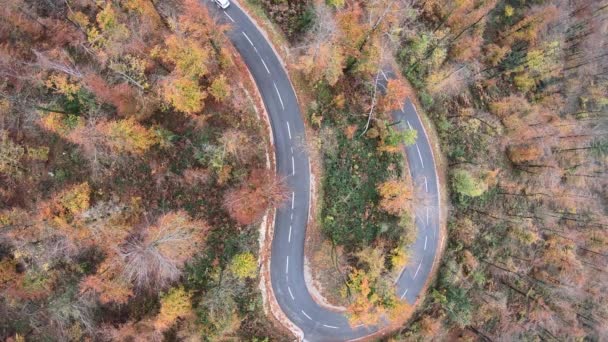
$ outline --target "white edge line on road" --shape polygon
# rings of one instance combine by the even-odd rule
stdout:
[[[292,154],[292,176],[295,175],[295,160]]]
[[[263,58],[261,56],[259,57],[263,64],[268,74],[270,74],[269,68],[267,66]],[[257,53],[257,48],[256,51]]]
[[[312,214],[312,210],[311,209],[312,205],[312,201],[309,200],[308,203],[309,205],[307,219],[307,226],[309,225]],[[312,174],[312,170],[310,160],[308,156],[307,155],[305,160],[308,165],[309,169],[309,174],[313,175]],[[312,182],[309,181],[309,193],[313,192],[312,191]]]
[[[425,251],[427,248],[427,242],[428,236],[425,236],[424,249]],[[291,235],[291,231],[290,229],[290,233]],[[290,228],[291,230],[291,225]]]
[[[421,162],[422,168],[424,168],[424,164],[420,150],[418,145],[416,142],[416,147],[419,157],[419,158]]]
[[[291,240],[292,225],[290,225],[289,230],[288,238],[288,242],[292,241]],[[426,243],[426,240],[425,241]],[[426,247],[426,244],[425,245]]]
[[[224,11],[223,13],[234,23],[235,21],[228,13]]]
[[[284,106],[280,93],[277,87],[275,82],[273,82],[274,87],[280,101],[282,108],[283,109],[285,109]]]
[[[288,285],[288,290],[290,295],[293,301],[294,300],[295,300],[294,296],[289,286]]]
[[[300,311],[310,320],[312,320],[312,318],[303,310]]]
[[[324,327],[335,329],[338,329],[338,327],[329,325],[323,324]]]
[[[295,192],[292,192],[292,206],[291,204],[292,209],[294,209],[295,201]]]
[[[291,140],[292,138],[290,127],[289,121],[286,121],[288,132],[289,139]],[[292,154],[293,152],[293,147],[292,149]]]
[[[413,277],[414,280],[416,278],[418,273],[420,269],[422,264],[422,260],[421,259],[419,266],[418,266],[416,271]]]
[[[408,289],[407,288],[401,296],[400,299],[403,299],[408,292],[410,290]]]
[[[287,256],[286,259],[286,273],[288,273],[289,267],[289,256]]]
[[[251,45],[251,46],[255,48],[254,44],[253,43],[248,36],[243,30],[242,33],[246,38]]]

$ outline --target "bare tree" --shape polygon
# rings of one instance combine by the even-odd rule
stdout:
[[[121,253],[125,263],[125,277],[134,282],[138,288],[148,288],[163,287],[178,278],[181,273],[181,268],[188,259],[193,256],[198,249],[199,244],[202,243],[207,226],[204,222],[191,220],[186,213],[181,211],[167,214],[160,218],[157,224],[146,229],[140,234],[131,238],[123,247]]]
[[[79,79],[83,77],[83,73],[78,70],[78,68],[70,63],[64,63],[58,62],[52,59],[43,53],[39,51],[33,49],[32,51],[37,59],[36,66],[40,67],[46,70],[53,70],[58,71]]]

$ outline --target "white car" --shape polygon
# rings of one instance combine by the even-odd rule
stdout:
[[[219,7],[223,9],[225,9],[229,7],[230,5],[230,1],[228,0],[213,0],[217,5]]]

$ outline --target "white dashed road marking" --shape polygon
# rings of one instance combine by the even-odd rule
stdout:
[[[428,193],[428,183],[427,178],[425,175],[424,178],[425,191]]]
[[[411,129],[412,129],[412,127],[409,121],[407,121],[408,128]]]
[[[289,286],[288,285],[288,290],[290,295],[293,301],[295,299],[293,294]]]
[[[234,23],[235,22],[233,18],[226,12],[222,12]]]
[[[283,102],[279,91],[276,85],[277,84],[273,82],[275,90],[277,94],[281,104],[283,110],[284,108],[285,110],[284,106],[284,103]]]
[[[245,32],[242,32],[242,33],[251,45],[253,47],[255,47],[253,43]]]
[[[416,142],[416,147],[419,157],[419,158],[421,162],[422,168],[424,168],[424,164],[420,150],[418,145]]]
[[[260,55],[260,59],[264,66],[268,74],[270,74],[269,68],[267,66],[263,58]],[[257,48],[256,51],[257,53]]]
[[[292,227],[290,224],[288,238],[288,242],[292,241],[291,240],[291,237]],[[425,245],[426,248],[426,243]],[[424,241],[426,242],[426,240]]]
[[[295,175],[295,160],[293,156],[292,157],[292,175]]]
[[[386,75],[383,70],[380,70],[381,73],[383,77],[387,82],[388,80],[388,79]]]
[[[428,236],[425,236],[424,249],[425,251],[427,248],[427,240]],[[290,233],[291,235],[291,231],[290,229]],[[290,228],[291,230],[291,227]]]
[[[413,277],[414,280],[416,278],[418,273],[420,269],[422,264],[422,259],[418,267],[417,268],[417,269]]]
[[[313,320],[312,319],[305,311],[301,310],[301,311],[309,320]]]
[[[401,296],[400,299],[403,299],[408,292],[410,290],[408,289],[407,288]]]
[[[329,325],[323,324],[323,326],[329,328],[336,329],[339,327]]]
[[[426,223],[428,227],[429,221],[429,209],[430,208],[426,207]]]
[[[292,138],[290,127],[290,125],[288,121],[286,122],[287,126],[289,139],[291,140]],[[292,148],[292,152],[293,154],[293,150]]]
[[[286,273],[288,273],[289,267],[289,256],[287,256],[286,259]]]
[[[292,192],[292,202],[291,200],[292,204],[291,205],[292,209],[294,209],[295,199],[295,192]]]

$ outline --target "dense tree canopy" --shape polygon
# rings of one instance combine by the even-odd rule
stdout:
[[[222,28],[213,21],[203,4],[196,0],[46,1],[7,0],[0,7],[0,226],[0,340],[160,340],[165,333],[186,340],[203,340],[212,329],[216,339],[237,339],[281,336],[268,328],[255,282],[225,282],[226,292],[220,296],[214,293],[216,274],[227,273],[234,255],[246,255],[240,275],[256,279],[256,257],[249,252],[257,246],[256,225],[241,226],[222,205],[225,193],[238,190],[248,174],[265,167],[264,150],[267,146],[263,125],[259,122],[249,94],[255,93]],[[262,190],[247,195],[257,204],[252,218],[280,202],[267,185],[260,183]],[[216,329],[222,318],[209,322],[216,308],[201,299],[215,297],[232,303],[223,317],[233,322],[247,321],[243,326],[231,323]],[[252,146],[241,141],[263,142]]]
[[[448,171],[454,207],[449,216],[449,244],[436,287],[424,306],[419,320],[400,336],[406,339],[420,339],[431,331],[439,340],[458,337],[489,340],[570,339],[601,340],[606,333],[601,323],[608,317],[603,307],[608,299],[604,293],[606,274],[600,270],[606,267],[605,210],[606,160],[600,137],[606,135],[606,98],[608,90],[605,78],[606,28],[598,23],[606,20],[606,7],[599,1],[538,1],[534,2],[472,1],[449,2],[425,1],[416,3],[416,19],[402,36],[403,45],[397,56],[404,73],[417,89],[423,107],[433,120],[448,158]],[[441,325],[429,326],[434,319]]]

